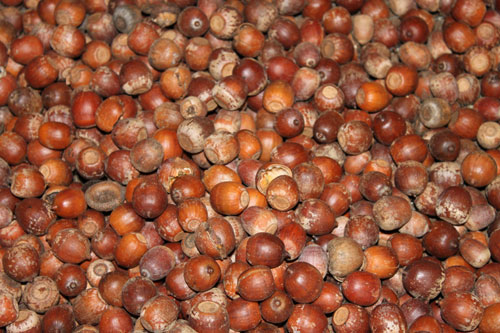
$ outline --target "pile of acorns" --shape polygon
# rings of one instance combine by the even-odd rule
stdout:
[[[500,0],[0,0],[0,331],[5,332],[337,332],[500,332],[500,99]]]

